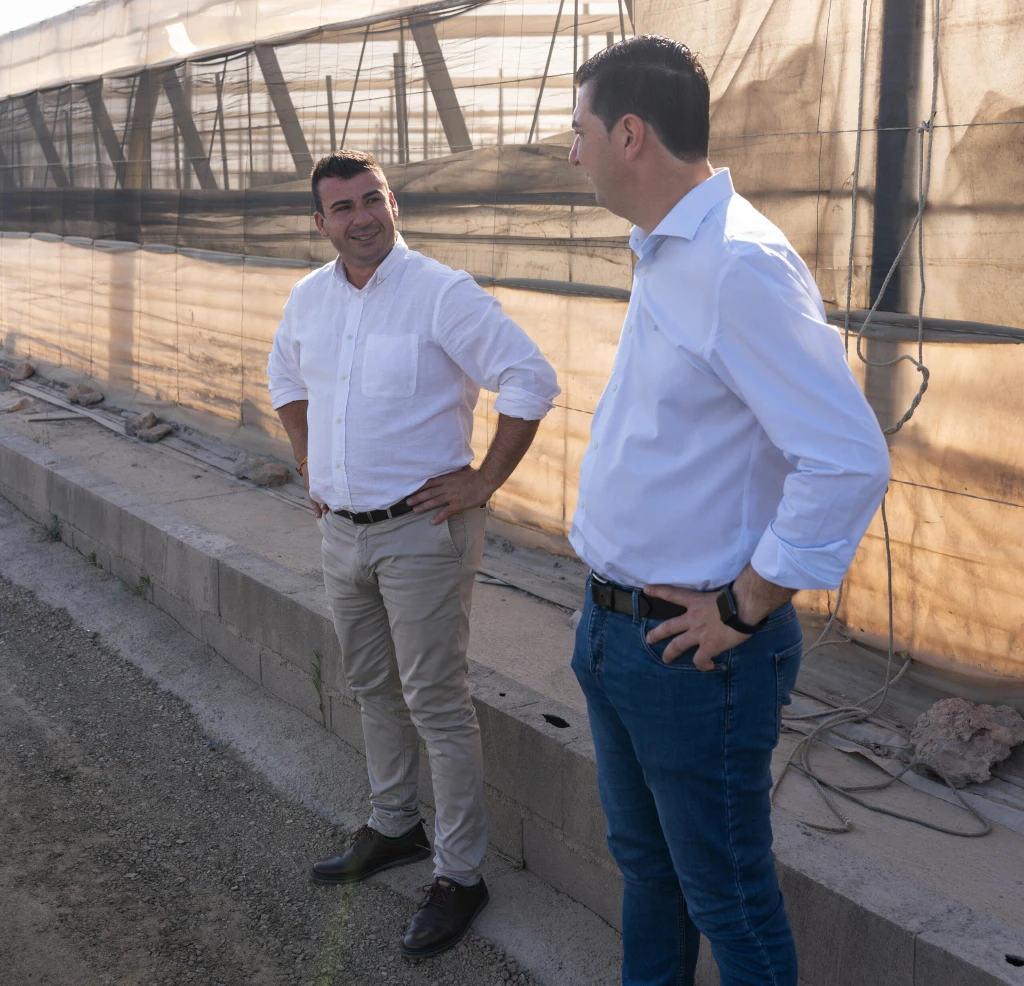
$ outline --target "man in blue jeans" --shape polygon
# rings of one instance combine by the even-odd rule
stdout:
[[[684,45],[659,37],[635,37],[605,49],[579,68],[571,163],[585,169],[599,204],[634,223],[630,243],[637,257],[631,298],[610,379],[595,413],[590,445],[583,459],[571,543],[593,570],[572,664],[588,702],[610,848],[623,877],[624,986],[693,984],[701,931],[710,941],[723,986],[797,986],[796,952],[771,856],[770,760],[800,662],[802,635],[790,598],[797,589],[836,589],[884,493],[890,466],[884,437],[847,364],[841,338],[828,324],[812,275],[782,233],[734,191],[728,169],[713,170],[708,160],[709,88],[702,66]]]

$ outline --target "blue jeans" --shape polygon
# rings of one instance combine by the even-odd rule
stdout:
[[[694,667],[692,649],[667,665],[660,657],[669,641],[649,646],[644,637],[659,621],[639,618],[635,592],[633,617],[599,608],[588,597],[577,632],[573,668],[586,698],[597,758],[600,797],[608,822],[608,845],[624,877],[622,986],[693,986],[701,932],[709,939],[723,986],[797,986],[797,961],[794,943],[774,867],[770,818],[771,754],[779,739],[781,705],[787,703],[800,663],[803,633],[791,603],[773,613],[761,631],[715,659],[715,670],[704,672]]]

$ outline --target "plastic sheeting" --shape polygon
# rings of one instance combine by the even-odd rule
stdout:
[[[861,351],[874,363],[917,352],[915,319],[923,275],[930,387],[914,418],[891,440],[894,470],[887,507],[893,544],[896,642],[923,660],[961,672],[1024,677],[1024,612],[1015,596],[1024,571],[1024,462],[1008,436],[1020,429],[1017,392],[1024,320],[1022,205],[1017,188],[1024,123],[1024,63],[1013,53],[1024,29],[1024,14],[1012,0],[966,4],[940,0],[936,50],[932,0],[673,0],[529,2],[456,0],[400,14],[385,0],[216,4],[194,0],[186,15],[166,0],[99,3],[1,40],[0,44],[0,268],[0,334],[8,350],[224,421],[247,433],[283,437],[265,390],[265,356],[288,289],[329,251],[312,229],[304,164],[343,141],[378,154],[400,199],[402,232],[413,247],[474,274],[538,342],[559,373],[563,393],[530,454],[492,504],[498,515],[560,538],[575,508],[576,477],[593,410],[610,368],[632,277],[626,224],[596,207],[581,174],[566,165],[573,64],[634,29],[677,37],[700,52],[712,84],[712,161],[731,168],[737,188],[780,225],[808,261],[829,307],[863,309],[880,297],[879,331],[869,330]],[[841,616],[859,635],[883,643],[888,631],[884,550],[877,518],[851,570]],[[919,384],[912,364],[864,367],[851,341],[851,361],[885,427],[900,417]],[[921,265],[914,239],[881,290],[915,214],[929,139],[933,141]],[[494,427],[490,401],[482,396],[474,441],[482,452]],[[448,82],[432,68],[417,16],[430,22]],[[930,110],[933,54],[938,58],[937,112],[925,127]],[[110,121],[105,130],[95,110],[97,91]],[[271,40],[272,60],[253,45]],[[857,208],[851,258],[855,169]],[[803,600],[823,610],[826,597]]]

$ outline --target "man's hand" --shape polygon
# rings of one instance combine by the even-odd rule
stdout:
[[[647,643],[652,644],[673,637],[663,654],[664,663],[672,663],[683,653],[693,647],[698,647],[692,663],[701,671],[714,670],[714,658],[750,638],[723,624],[717,606],[717,592],[704,593],[663,585],[644,585],[644,593],[688,607],[686,614],[662,622],[647,634]]]
[[[651,644],[673,637],[662,658],[667,663],[671,663],[683,652],[695,646],[694,665],[702,671],[712,670],[714,657],[750,638],[722,623],[717,604],[718,591],[701,593],[665,585],[646,585],[643,590],[647,594],[686,606],[688,611],[683,615],[663,622],[648,634],[647,641]],[[752,627],[790,600],[796,590],[765,581],[749,563],[732,584],[740,620]]]
[[[443,508],[430,522],[435,525],[446,520],[455,513],[487,503],[496,488],[485,479],[481,472],[467,465],[458,471],[430,479],[415,493],[406,499],[414,508],[414,512],[422,513],[439,507]]]
[[[303,479],[306,492],[309,497],[314,516],[318,519],[325,515],[329,512],[329,507],[314,500],[309,493],[308,461],[297,468],[297,471]]]

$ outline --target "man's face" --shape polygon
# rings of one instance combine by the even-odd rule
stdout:
[[[616,186],[623,180],[621,162],[616,158],[614,141],[601,120],[591,112],[592,83],[587,82],[580,88],[572,125],[575,138],[569,157],[570,164],[583,168],[594,191],[597,204],[615,212]]]
[[[319,181],[318,190],[322,210],[315,213],[314,218],[321,236],[328,238],[339,254],[347,269],[375,268],[389,253],[397,240],[396,221],[398,214],[397,202],[383,179],[371,171],[362,171],[350,178],[328,177]]]

